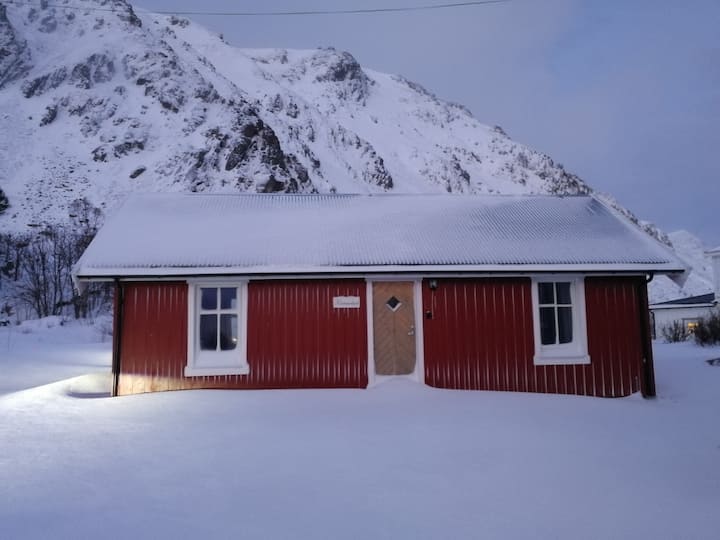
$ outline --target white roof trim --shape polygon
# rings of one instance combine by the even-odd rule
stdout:
[[[137,268],[98,268],[76,274],[77,279],[84,280],[102,277],[173,276],[212,275],[244,276],[278,274],[286,275],[307,274],[343,274],[410,273],[423,274],[446,273],[507,273],[520,274],[543,273],[625,273],[644,274],[660,272],[665,273],[683,272],[684,268],[669,264],[660,266],[636,265],[507,265],[465,266],[446,265],[428,266],[407,266],[395,265],[373,266],[313,267],[283,267],[277,266],[255,267],[179,267]]]

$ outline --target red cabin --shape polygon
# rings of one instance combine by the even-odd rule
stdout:
[[[679,277],[684,268],[671,251],[593,197],[409,195],[235,195],[159,194],[130,197],[112,216],[82,256],[75,269],[77,282],[112,280],[115,285],[113,395],[196,388],[365,388],[383,377],[403,376],[440,388],[560,393],[608,397],[655,393],[649,330],[646,281],[655,272]]]

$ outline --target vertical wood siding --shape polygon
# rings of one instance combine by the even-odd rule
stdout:
[[[182,387],[178,382],[187,359],[187,283],[125,283],[121,285],[124,290],[123,318],[120,351],[120,372],[118,386],[118,395],[176,389]]]
[[[254,281],[249,283],[248,328],[248,361],[251,370],[248,383],[254,386],[280,388],[367,387],[367,313],[365,292],[366,286],[363,280],[295,281]],[[360,298],[360,308],[341,309],[333,308],[334,296],[355,296]]]
[[[427,280],[423,284],[423,313],[432,313],[432,319],[424,318],[424,353],[426,382],[433,386],[457,389],[503,390],[533,391],[537,386],[535,379],[537,375],[531,368],[533,352],[532,318],[529,279],[485,279],[481,280],[461,279],[455,280],[441,279],[435,291],[428,288]]]
[[[586,294],[588,337],[588,344],[592,364],[595,368],[592,372],[595,388],[592,395],[607,396],[625,396],[639,391],[642,377],[643,339],[641,328],[643,320],[638,292],[638,288],[646,288],[644,278],[587,278],[586,283]]]
[[[587,278],[585,284],[590,365],[535,366],[533,362],[534,348],[530,278],[475,279],[439,280],[439,287],[433,291],[423,282],[423,313],[432,312],[432,319],[424,319],[425,361],[426,383],[445,388],[578,394],[609,397],[626,395],[638,391],[642,364],[642,344],[637,286],[646,286],[641,278]]]
[[[286,388],[363,387],[367,386],[367,330],[365,282],[361,280],[295,281],[252,281],[248,287],[247,360],[251,370],[248,375],[184,377],[184,369],[187,363],[187,338],[188,288],[186,283],[163,283],[123,284],[125,295],[123,330],[118,394],[197,388]],[[333,296],[359,296],[361,304],[359,309],[333,309]]]
[[[253,281],[248,286],[248,355],[250,375],[183,377],[187,359],[187,335],[188,291],[186,283],[125,283],[118,394],[194,388],[274,388],[365,387],[367,383],[367,311],[364,280],[288,281]],[[640,390],[643,379],[643,336],[641,326],[645,283],[642,278],[602,278],[587,278],[585,284],[590,365],[535,366],[530,279],[524,278],[439,280],[439,287],[433,291],[423,282],[423,312],[432,312],[432,319],[424,318],[424,350],[426,383],[445,388],[564,393],[599,396],[623,396]],[[333,309],[333,296],[359,296],[360,309]]]

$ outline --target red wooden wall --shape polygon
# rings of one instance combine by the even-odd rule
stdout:
[[[495,279],[472,279],[440,280],[437,290],[431,290],[425,281],[423,285],[423,312],[432,311],[433,317],[424,321],[425,376],[427,384],[444,388],[561,393],[611,397],[628,395],[640,390],[643,344],[640,329],[640,303],[637,286],[645,286],[643,278],[588,278],[585,282],[589,354],[591,358],[590,365],[538,366],[533,365],[534,346],[530,278],[499,278]]]
[[[246,388],[365,387],[367,383],[367,331],[365,285],[364,280],[296,281],[252,281],[248,288],[248,375],[184,377],[183,372],[187,362],[188,285],[184,283],[124,283],[124,300],[118,395],[144,392],[196,388]],[[333,296],[360,296],[360,309],[332,309]]]
[[[532,370],[533,332],[529,279],[459,279],[455,280],[441,279],[436,290],[429,288],[426,280],[423,284],[423,312],[432,312],[432,319],[424,319],[424,358],[426,383],[433,386],[458,389],[515,390],[534,391],[538,386],[536,380],[537,374]]]
[[[187,359],[188,285],[168,282],[122,284],[124,294],[118,387],[118,395],[155,391],[195,388],[282,388],[365,387],[367,383],[367,312],[364,280],[251,281],[248,287],[248,375],[183,377]],[[446,388],[564,393],[599,396],[623,396],[638,391],[643,380],[642,359],[644,354],[641,324],[643,310],[647,310],[643,278],[586,278],[587,329],[591,365],[535,366],[530,280],[526,278],[441,279],[435,291],[423,283],[423,312],[432,311],[432,319],[424,319],[424,357],[426,384]],[[333,296],[359,296],[360,309],[332,309]]]
[[[367,330],[366,285],[364,280],[304,281],[273,281],[251,281],[249,286],[248,323],[248,361],[251,372],[247,383],[257,387],[311,387],[367,387]],[[333,296],[359,296],[361,306],[357,309],[333,309]]]
[[[587,373],[584,382],[587,394],[605,396],[625,396],[641,390],[643,349],[643,337],[640,325],[642,321],[641,310],[647,311],[647,305],[641,306],[638,291],[639,287],[646,288],[644,278],[587,278],[586,283],[586,295],[588,338],[588,346],[594,368]]]
[[[120,370],[117,395],[176,389],[182,376],[187,356],[187,283],[127,283],[121,284],[124,298],[122,308],[123,316],[120,335]],[[115,333],[118,334],[118,322],[115,321]]]

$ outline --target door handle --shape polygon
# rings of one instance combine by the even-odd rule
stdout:
[[[414,336],[415,334],[415,329],[414,325],[411,325],[408,334],[410,336]]]

